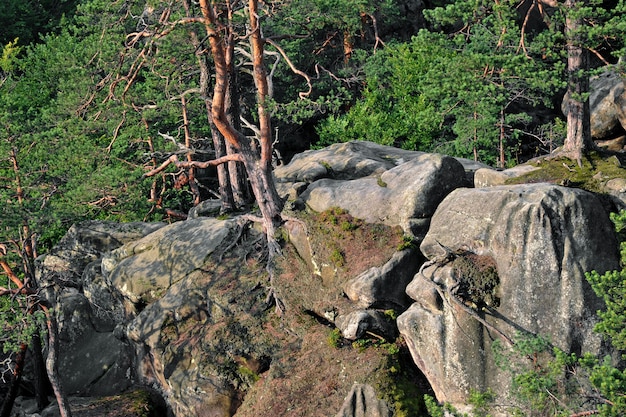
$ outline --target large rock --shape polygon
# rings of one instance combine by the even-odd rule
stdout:
[[[346,179],[354,179],[382,173],[417,156],[423,155],[423,152],[409,151],[365,141],[353,141],[351,142],[334,144],[324,149],[307,151],[297,154],[288,165],[277,167],[274,174],[279,183],[294,183],[303,182],[310,183],[323,178]]]
[[[446,295],[447,290],[468,279],[453,262],[432,265],[416,276],[406,291],[416,302],[398,318],[398,328],[407,341],[415,362],[428,378],[439,400],[450,402],[461,409],[466,409],[470,389],[482,391],[490,388],[498,394],[500,403],[508,403],[511,376],[496,366],[491,346],[495,339],[502,339],[496,329],[513,340],[519,332],[546,337],[555,345],[567,352],[600,352],[602,348],[601,338],[593,332],[596,311],[602,306],[584,277],[585,272],[595,270],[602,272],[619,268],[617,244],[613,227],[599,200],[592,194],[584,191],[543,184],[475,189],[456,189],[441,203],[432,219],[430,230],[421,245],[422,253],[431,260],[442,260],[454,252],[472,254],[473,263],[493,264],[500,282],[484,301],[477,314],[493,327],[487,328]],[[440,286],[441,293],[437,292],[434,283]]]
[[[132,303],[144,305],[159,299],[169,287],[203,265],[206,259],[222,242],[237,225],[234,221],[219,221],[212,218],[196,218],[171,224],[141,239],[129,243],[105,255],[102,261],[103,271],[110,286],[115,288]]]
[[[405,288],[411,281],[419,265],[419,257],[414,250],[407,249],[395,253],[389,261],[380,267],[372,267],[347,282],[344,288],[346,296],[360,307],[367,308],[375,306],[379,308],[393,308],[403,312],[410,304],[410,299],[406,296]]]
[[[223,291],[220,286],[225,285],[226,277],[213,277],[209,270],[204,270],[211,255],[220,256],[216,251],[230,245],[230,240],[238,236],[241,224],[234,220],[218,220],[214,218],[195,218],[169,225],[143,238],[127,244],[107,254],[102,261],[107,282],[127,300],[126,317],[127,321],[126,334],[136,351],[137,374],[143,383],[158,387],[176,416],[229,416],[236,403],[235,390],[231,381],[224,376],[225,363],[229,362],[228,352],[222,350],[230,331],[222,329],[222,336],[218,337],[213,333],[227,320],[235,320],[233,310],[239,309],[229,302],[236,288],[231,288],[232,294]],[[234,337],[230,340],[232,353],[251,348],[237,347]],[[251,290],[246,296],[255,300],[263,289]],[[243,297],[238,300],[242,308],[247,305]],[[240,284],[234,281],[231,286]]]
[[[613,133],[626,128],[626,94],[624,90],[624,80],[617,73],[610,71],[602,74],[596,77],[592,77],[590,81],[590,89],[591,129],[593,138],[601,139],[610,138]]]
[[[307,189],[308,185],[322,179],[351,180],[372,176],[376,177],[391,169],[417,158],[423,157],[428,154],[423,152],[405,150],[366,141],[353,141],[335,144],[323,149],[306,151],[295,156],[291,162],[287,165],[277,167],[274,172],[279,193],[293,200]],[[489,166],[475,161],[462,158],[455,158],[463,167],[465,171],[465,184],[470,186],[473,182],[473,176],[475,171]]]
[[[377,175],[351,180],[322,179],[311,184],[301,196],[302,200],[312,209],[319,212],[335,207],[339,207],[348,210],[353,216],[371,223],[381,223],[393,226],[399,225],[406,231],[419,235],[440,202],[449,192],[465,183],[465,171],[461,163],[453,158],[437,154],[423,154]]]
[[[96,221],[89,221],[73,225],[51,252],[37,261],[37,277],[40,287],[45,288],[43,294],[55,308],[59,325],[59,369],[65,390],[70,394],[91,395],[108,395],[120,393],[131,385],[132,350],[115,332],[115,326],[124,320],[123,306],[104,282],[100,270],[99,260],[105,253],[126,243],[140,238],[164,226],[162,223],[130,223],[124,224]]]

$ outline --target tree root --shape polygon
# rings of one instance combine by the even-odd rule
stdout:
[[[267,292],[266,303],[269,304],[273,302],[275,306],[275,310],[278,315],[282,316],[286,310],[284,302],[280,298],[274,284],[275,270],[275,258],[282,255],[282,249],[279,243],[275,238],[274,233],[265,233],[267,251],[266,266],[265,268],[268,274],[268,280],[269,284],[266,287]],[[237,220],[237,233],[232,241],[220,254],[217,261],[221,263],[225,255],[241,242],[245,232],[251,223],[260,223],[265,225],[264,219],[253,215],[248,214],[240,216]],[[264,239],[261,236],[257,241]]]

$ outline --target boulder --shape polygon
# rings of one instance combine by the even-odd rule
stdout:
[[[396,309],[403,312],[410,304],[410,299],[406,296],[405,288],[411,281],[419,265],[419,257],[415,250],[408,249],[396,252],[386,264],[380,267],[373,267],[348,281],[344,288],[346,296],[358,306],[364,308],[374,307],[380,308]]]
[[[397,332],[395,324],[382,312],[378,310],[357,310],[345,315],[338,316],[335,320],[335,324],[341,331],[344,338],[348,340],[356,340],[366,335],[367,332],[374,334],[392,342],[397,336]]]
[[[589,99],[591,115],[590,124],[592,137],[597,140],[611,139],[615,133],[626,129],[626,93],[624,87],[624,80],[615,72],[609,70],[597,76],[590,78],[590,95]],[[566,96],[563,101],[562,106],[563,113],[567,115],[567,107],[568,97]]]
[[[603,348],[601,337],[593,332],[596,311],[603,306],[585,279],[585,272],[595,270],[602,273],[619,267],[618,247],[613,226],[599,199],[593,193],[546,184],[534,184],[473,189],[456,189],[441,203],[432,219],[430,229],[421,245],[422,253],[433,262],[422,273],[418,273],[406,291],[416,301],[397,321],[400,332],[405,338],[415,362],[427,377],[439,401],[449,402],[465,411],[471,389],[484,391],[490,387],[499,397],[498,404],[510,403],[511,375],[496,366],[492,345],[496,339],[504,344],[521,333],[544,337],[566,352],[601,352]],[[461,298],[462,304],[454,302],[447,290],[454,292],[485,277],[450,260],[462,256],[475,270],[488,271],[479,265],[492,265],[491,279],[497,282],[483,294],[483,299]],[[487,328],[474,317],[480,317],[488,323]],[[468,313],[470,307],[475,310],[475,316]]]
[[[106,254],[102,260],[103,272],[109,286],[117,289],[123,296],[133,304],[146,305],[160,298],[169,287],[203,265],[205,260],[222,242],[237,225],[233,220],[224,221],[202,217],[174,223],[144,237],[129,243]]]
[[[345,209],[354,216],[371,223],[381,223],[393,226],[399,225],[408,233],[419,235],[424,232],[428,222],[440,201],[451,191],[465,183],[465,171],[461,163],[453,158],[437,154],[423,154],[374,176],[350,180],[323,179],[312,183],[300,197],[311,209],[320,212],[336,206]]]
[[[163,223],[132,223],[122,224],[98,221],[88,221],[73,225],[58,244],[45,256],[37,260],[36,275],[40,287],[45,288],[43,295],[55,307],[59,328],[59,370],[65,390],[70,394],[89,395],[108,395],[120,393],[131,384],[132,352],[127,343],[119,339],[114,331],[117,324],[122,322],[124,315],[122,305],[103,280],[98,260],[106,253],[130,241],[135,240],[163,227]]]
[[[126,300],[125,335],[134,347],[137,375],[144,384],[157,387],[167,400],[175,415],[185,416],[202,415],[201,409],[210,407],[214,416],[228,416],[233,404],[233,391],[226,380],[198,365],[207,360],[200,351],[203,338],[185,333],[182,328],[190,329],[219,321],[230,313],[223,307],[227,302],[212,302],[206,290],[208,284],[205,277],[198,271],[221,245],[228,244],[225,240],[238,232],[240,225],[234,220],[222,220],[198,217],[166,226],[142,238],[126,244],[104,255],[101,261],[107,285],[116,291]]]
[[[289,164],[277,167],[274,172],[278,183],[311,183],[322,178],[345,179],[353,179],[365,177],[374,174],[379,174],[424,153],[416,151],[409,151],[365,141],[353,141],[334,144],[324,149],[306,151],[296,155]]]
[[[294,200],[308,188],[309,184],[322,179],[347,180],[353,180],[366,177],[378,177],[387,171],[414,159],[429,155],[419,151],[410,151],[366,141],[352,141],[344,143],[335,144],[323,149],[306,151],[295,156],[289,164],[277,167],[274,173],[280,195],[285,196],[290,200]],[[461,164],[465,171],[465,185],[472,185],[474,172],[481,168],[487,168],[487,165],[474,161],[462,158],[454,158]]]
[[[474,186],[477,188],[488,187],[500,185],[504,185],[507,180],[521,176],[533,171],[540,169],[541,168],[526,164],[522,164],[511,168],[503,170],[496,170],[492,168],[481,168],[476,171],[474,177]]]

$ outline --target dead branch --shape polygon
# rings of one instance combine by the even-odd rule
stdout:
[[[24,284],[20,278],[14,273],[12,269],[5,260],[0,260],[0,266],[8,277],[14,284],[18,286],[18,290],[24,287]]]
[[[369,17],[372,21],[372,25],[374,30],[375,40],[374,49],[373,47],[374,53],[375,53],[379,44],[385,47],[386,45],[382,39],[380,38],[378,29],[377,20],[375,16],[373,14],[365,13],[365,15]]]
[[[271,45],[280,53],[287,63],[290,68],[295,74],[299,75],[305,79],[308,87],[308,91],[304,92],[299,92],[298,94],[301,99],[308,97],[312,92],[312,87],[311,78],[307,74],[295,67],[295,66],[289,58],[284,50],[275,42],[271,39],[265,39],[265,41]]]
[[[532,0],[532,3],[525,15],[524,21],[523,21],[520,33],[520,40],[518,46],[517,53],[520,49],[523,50],[526,57],[529,57],[529,55],[525,45],[525,34],[528,22],[530,18],[532,12],[536,6],[536,2]]]
[[[62,387],[61,381],[58,370],[58,325],[53,313],[44,305],[40,302],[40,306],[46,317],[46,324],[48,328],[48,355],[46,359],[46,368],[60,411],[61,417],[71,417],[71,410],[64,391]]]
[[[177,154],[172,155],[158,167],[144,174],[143,177],[151,177],[161,172],[171,164],[174,164],[178,169],[200,168],[202,169],[222,164],[231,161],[243,162],[242,154],[232,154],[208,161],[200,162],[202,161],[179,161]]]
[[[126,111],[123,111],[122,118],[122,119],[116,127],[113,134],[113,137],[110,143],[107,147],[106,149],[106,153],[111,153],[111,149],[119,134],[119,132],[126,120]]]

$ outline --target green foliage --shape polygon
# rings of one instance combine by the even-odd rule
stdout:
[[[340,248],[335,247],[331,252],[330,255],[330,260],[335,266],[339,268],[345,265],[345,257],[343,253]]]
[[[40,309],[32,314],[28,314],[23,307],[26,301],[25,297],[20,297],[14,298],[5,296],[0,298],[0,329],[2,330],[0,338],[0,343],[3,353],[15,353],[19,351],[22,344],[30,345],[32,339],[35,334],[43,332],[45,328],[45,315]]]
[[[610,216],[611,219],[615,225],[616,231],[618,234],[618,239],[620,243],[620,251],[622,267],[626,267],[626,211],[621,211],[618,213],[611,213]]]
[[[611,341],[614,347],[622,351],[626,350],[626,267],[626,252],[625,248],[626,238],[625,232],[626,216],[626,211],[621,211],[620,213],[611,215],[611,219],[615,224],[620,240],[622,270],[616,271],[608,271],[604,274],[600,274],[595,271],[586,274],[587,279],[590,283],[594,291],[605,303],[606,310],[597,312],[600,320],[596,327],[596,331],[608,337]]]
[[[584,399],[585,385],[580,381],[577,373],[572,371],[579,361],[575,354],[568,354],[557,348],[552,346],[550,342],[540,336],[519,333],[515,339],[515,344],[509,348],[495,342],[492,346],[497,365],[511,374],[512,378],[512,392],[519,401],[515,415],[567,415],[584,410],[588,405]]]
[[[555,65],[550,67],[511,52],[505,47],[496,55],[492,54],[499,39],[494,39],[490,30],[478,29],[468,41],[459,37],[452,39],[445,35],[422,30],[408,43],[391,45],[368,60],[366,67],[367,85],[362,97],[344,117],[330,117],[317,127],[321,145],[358,139],[410,149],[429,151],[434,150],[458,156],[475,157],[485,162],[495,164],[501,133],[497,126],[502,125],[505,130],[505,145],[513,145],[528,118],[527,114],[509,110],[512,104],[538,103],[549,104],[549,94],[562,85],[544,81],[555,78],[551,72],[563,68]],[[515,27],[509,22],[496,22],[502,27]],[[516,151],[507,146],[506,152],[511,155]],[[505,111],[506,117],[501,120],[501,111]]]
[[[418,247],[419,242],[416,237],[412,235],[404,234],[402,238],[401,244],[396,248],[399,252],[400,251],[408,249],[417,249]]]
[[[340,329],[336,328],[334,328],[334,329],[330,331],[327,340],[329,346],[334,348],[338,348],[342,346],[343,337]]]
[[[489,409],[493,404],[496,398],[495,394],[492,389],[487,389],[487,391],[483,392],[472,389],[471,388],[469,398],[469,402],[473,407],[473,413],[474,417],[489,417],[489,412],[488,414]]]
[[[58,30],[58,26],[64,16],[72,14],[76,6],[80,0],[42,0],[34,1],[12,0],[3,0],[0,12],[0,27],[2,27],[2,32],[0,32],[0,44],[4,43],[19,37],[21,45],[27,45],[40,40],[40,36],[51,31]]]
[[[17,45],[18,39],[16,39],[8,43],[3,47],[2,51],[2,55],[0,58],[0,70],[2,70],[2,74],[6,74],[10,72],[14,69],[15,63],[20,52],[22,48]]]

